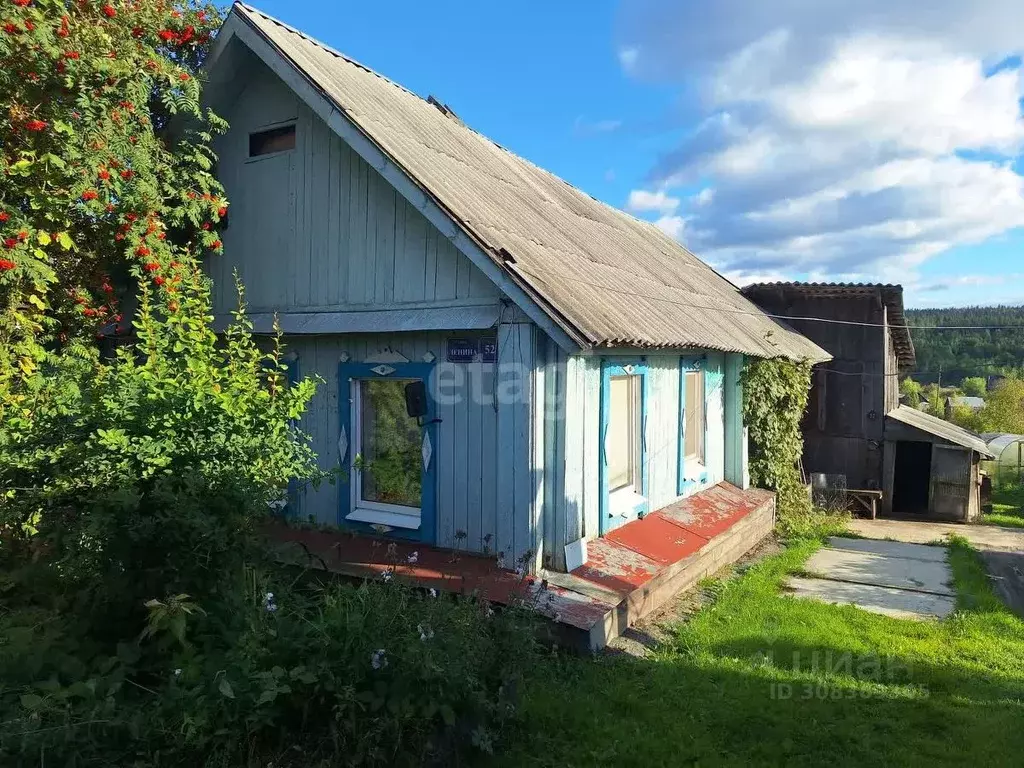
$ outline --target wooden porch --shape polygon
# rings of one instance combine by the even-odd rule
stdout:
[[[675,594],[738,559],[771,532],[775,522],[775,495],[754,489],[744,491],[725,482],[620,527],[607,536],[587,542],[588,562],[569,573],[542,571],[535,575],[521,575],[500,566],[497,558],[348,533],[280,526],[272,529],[272,537],[278,542],[283,560],[349,577],[374,578],[391,568],[399,581],[453,593],[477,593],[493,603],[506,605],[520,598],[550,621],[560,643],[581,650],[597,651],[628,627],[672,598]]]

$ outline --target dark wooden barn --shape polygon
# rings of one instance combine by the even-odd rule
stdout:
[[[883,515],[918,516],[957,520],[971,520],[980,513],[979,460],[990,455],[981,437],[899,402],[899,375],[913,370],[916,361],[913,343],[904,317],[903,290],[899,285],[773,283],[749,285],[742,292],[769,314],[786,318],[790,325],[833,355],[833,361],[815,367],[809,406],[803,423],[805,472],[830,476],[835,484],[854,490],[877,491]]]

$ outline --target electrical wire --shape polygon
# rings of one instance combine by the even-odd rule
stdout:
[[[606,291],[629,297],[638,297],[689,308],[756,317],[768,317],[779,320],[788,321],[817,322],[862,327],[886,328],[900,330],[1024,330],[1024,324],[1004,326],[981,326],[897,325],[882,323],[874,323],[807,316],[793,316],[774,314],[763,311],[754,311],[696,304],[691,302],[675,301],[662,296],[654,296],[596,283],[582,279],[578,276],[574,276],[573,281]]]

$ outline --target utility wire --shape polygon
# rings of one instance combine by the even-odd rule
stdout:
[[[655,296],[597,283],[581,279],[578,275],[574,275],[572,280],[601,290],[619,294],[628,297],[638,297],[689,308],[758,317],[766,317],[786,321],[797,321],[818,322],[850,326],[913,330],[1024,330],[1024,324],[1004,326],[960,326],[918,325],[899,325],[842,320],[807,316],[793,316],[774,314],[763,311],[753,311],[715,306],[700,305],[690,302],[677,301],[661,296]]]

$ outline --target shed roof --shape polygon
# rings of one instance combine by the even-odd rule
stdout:
[[[657,227],[602,203],[468,128],[442,103],[421,98],[362,65],[248,5],[235,3],[226,25],[236,16],[248,25],[438,205],[496,264],[527,290],[541,308],[582,347],[705,348],[763,356],[824,361],[831,355],[783,323],[771,318],[743,296],[738,289]]]
[[[995,458],[985,441],[981,436],[942,419],[908,406],[901,405],[888,413],[887,417],[919,430],[940,438],[951,443],[976,451],[985,458]]]
[[[974,409],[980,409],[985,407],[986,403],[984,398],[973,396],[953,396],[947,398],[953,406],[965,406]]]
[[[893,284],[772,282],[774,283],[757,283],[746,286],[742,289],[743,294],[757,302],[758,297],[774,292],[797,293],[801,295],[825,298],[838,298],[877,295],[886,308],[888,320],[899,364],[904,368],[916,366],[916,354],[905,315],[902,286]]]

